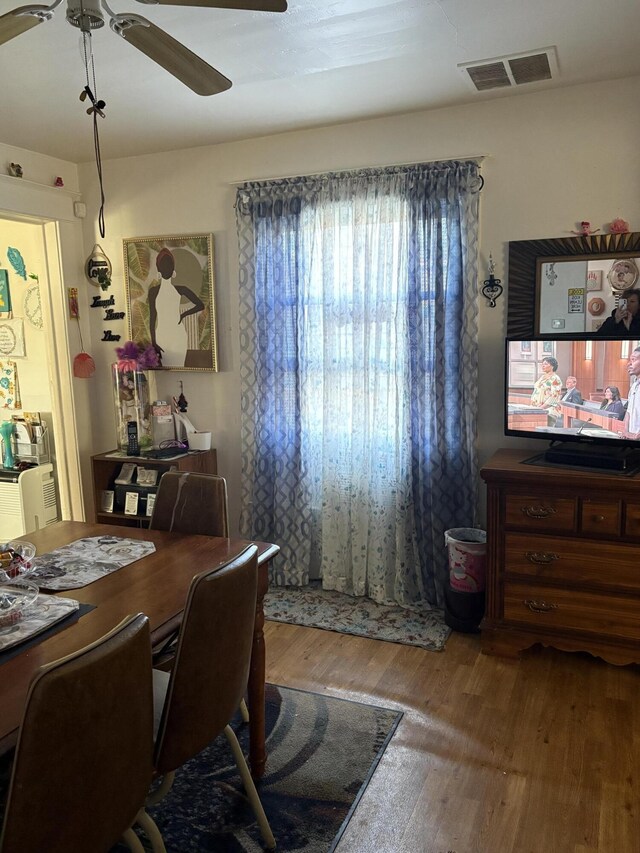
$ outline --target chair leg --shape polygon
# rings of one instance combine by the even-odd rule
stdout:
[[[168,793],[172,787],[176,772],[172,771],[164,775],[161,783],[153,793],[147,796],[146,802],[146,806],[153,806],[160,802]]]
[[[153,820],[144,809],[141,809],[136,816],[136,822],[143,830],[150,841],[152,846],[153,853],[167,853],[165,845],[161,834],[157,826]]]
[[[245,791],[249,799],[260,828],[261,834],[268,850],[273,850],[276,846],[275,840],[251,775],[237,738],[231,727],[227,725],[224,730],[226,736],[232,749],[237,766],[241,776]]]
[[[144,848],[134,831],[130,828],[125,831],[122,836],[122,839],[132,853],[145,853]]]
[[[242,719],[244,723],[249,723],[249,712],[245,701],[243,697],[240,703],[240,708]]]

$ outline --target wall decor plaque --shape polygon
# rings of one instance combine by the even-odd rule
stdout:
[[[95,244],[91,254],[87,259],[85,263],[85,275],[90,283],[103,289],[107,288],[111,282],[112,268],[111,262],[98,244]]]

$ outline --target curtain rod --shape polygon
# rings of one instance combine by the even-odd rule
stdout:
[[[231,186],[240,186],[245,183],[285,180],[300,177],[312,177],[330,173],[334,173],[338,174],[343,172],[358,171],[362,169],[380,169],[407,166],[412,166],[440,162],[447,162],[447,160],[466,161],[474,161],[480,163],[490,155],[475,155],[471,156],[466,156],[447,158],[439,158],[400,163],[387,164],[376,166],[364,166],[340,169],[331,169],[313,173],[307,173],[303,175],[287,175],[274,177],[250,178],[227,182]]]

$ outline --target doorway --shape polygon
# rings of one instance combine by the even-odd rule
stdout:
[[[15,409],[3,409],[2,419],[25,412],[41,412],[48,434],[48,455],[44,442],[41,447],[43,455],[47,454],[54,469],[58,518],[84,520],[83,490],[80,470],[76,415],[74,403],[66,313],[67,298],[62,275],[60,223],[32,216],[0,214],[0,267],[7,271],[12,305],[12,313],[24,335],[24,356],[15,358],[21,402]],[[14,250],[8,258],[8,248]]]

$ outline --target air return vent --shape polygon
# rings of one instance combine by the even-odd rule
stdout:
[[[459,64],[458,68],[463,74],[468,83],[477,91],[485,91],[522,85],[554,79],[558,76],[556,53],[554,47],[548,47],[522,54],[499,57],[478,62]]]

